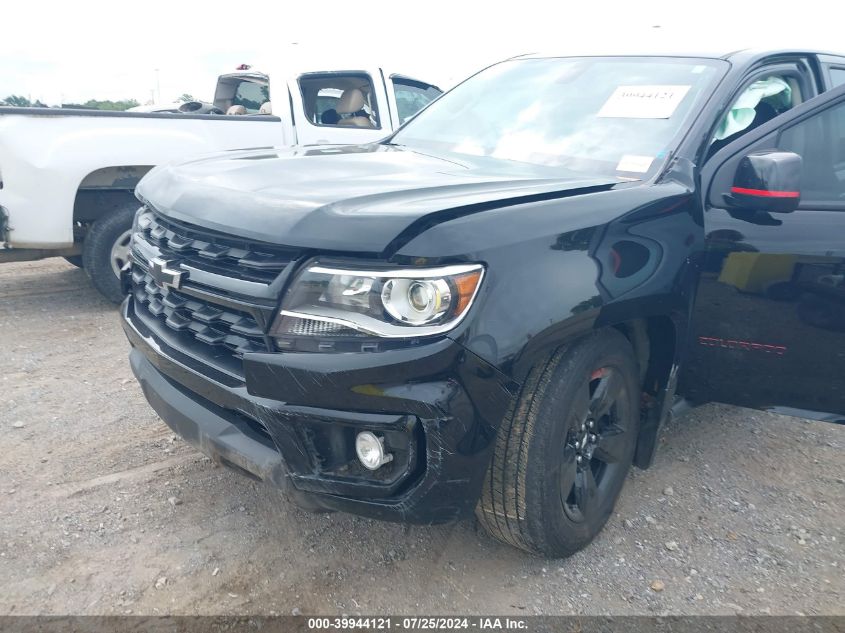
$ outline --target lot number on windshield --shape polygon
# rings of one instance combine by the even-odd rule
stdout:
[[[688,92],[691,86],[687,85],[631,85],[618,87],[602,107],[597,116],[605,118],[641,118],[664,119],[670,118]]]

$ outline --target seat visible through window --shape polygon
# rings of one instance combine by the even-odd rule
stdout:
[[[336,111],[339,116],[338,125],[342,126],[366,128],[372,129],[374,127],[367,113],[364,109],[366,103],[363,91],[358,88],[352,88],[344,91],[336,107]]]
[[[365,129],[380,129],[380,114],[372,80],[367,73],[326,73],[307,73],[298,79],[302,95],[304,113],[309,122],[317,126],[334,126],[355,127]]]

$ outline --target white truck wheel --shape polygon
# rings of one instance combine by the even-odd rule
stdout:
[[[138,207],[138,202],[129,201],[122,206],[115,209],[94,222],[85,237],[82,256],[83,266],[96,289],[106,298],[115,303],[120,303],[124,297],[120,279],[120,271],[128,265],[132,223]]]

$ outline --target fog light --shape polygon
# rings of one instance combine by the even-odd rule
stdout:
[[[371,432],[364,431],[357,434],[355,444],[356,452],[359,460],[364,467],[370,470],[376,470],[393,459],[393,455],[384,453],[384,440]]]

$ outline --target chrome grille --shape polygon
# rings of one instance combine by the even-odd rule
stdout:
[[[266,332],[277,311],[278,290],[297,253],[281,247],[242,240],[164,218],[150,209],[141,211],[133,238],[130,274],[134,318],[143,325],[146,331],[170,349],[171,353],[182,354],[238,381],[243,379],[243,356],[248,353],[274,351]],[[170,277],[162,277],[162,263],[166,263]],[[182,272],[178,279],[174,279],[172,270]]]
[[[204,229],[193,225],[165,218],[150,209],[144,209],[138,217],[138,229],[133,239],[141,239],[158,248],[163,258],[176,258],[184,263],[210,272],[248,281],[268,283],[273,281],[297,255],[295,251],[274,245],[250,241]]]
[[[155,282],[150,274],[136,265],[132,271],[133,295],[135,299],[136,312],[145,307],[149,314],[173,331],[192,335],[199,342],[228,350],[238,358],[249,352],[268,351],[263,330],[251,314],[198,299],[174,290],[161,288]]]

